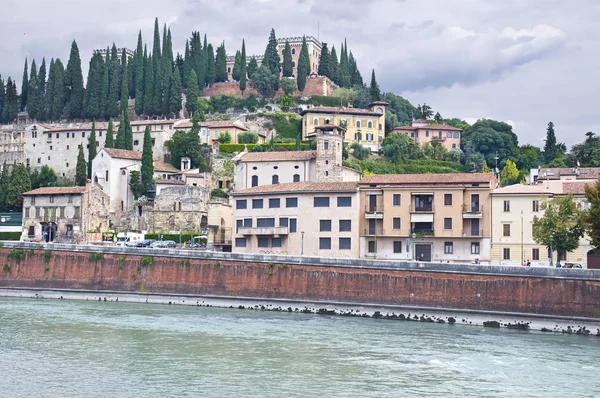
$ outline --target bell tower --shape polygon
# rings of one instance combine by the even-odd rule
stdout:
[[[316,182],[343,182],[343,177],[342,157],[343,151],[343,143],[344,129],[339,126],[331,124],[324,125],[315,127],[316,145]]]

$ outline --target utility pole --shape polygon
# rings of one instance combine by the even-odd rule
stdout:
[[[495,159],[495,171],[497,175],[499,173],[498,166],[498,161],[499,157],[498,155],[498,151],[496,151],[494,159]]]

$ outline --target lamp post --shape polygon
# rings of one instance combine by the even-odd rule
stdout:
[[[413,259],[415,262],[417,258],[416,255],[416,233],[413,232],[412,234],[413,252]]]
[[[301,233],[301,256],[303,256],[304,252],[304,239],[305,231],[302,230]]]
[[[554,238],[552,234],[549,238],[550,250],[550,266],[553,267],[553,242]]]

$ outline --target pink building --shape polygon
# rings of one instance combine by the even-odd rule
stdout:
[[[460,148],[462,129],[443,124],[431,124],[426,120],[414,120],[410,126],[399,126],[390,130],[388,134],[405,134],[411,137],[414,141],[423,145],[427,142],[431,142],[435,138],[442,142],[446,149],[449,151],[455,148]]]

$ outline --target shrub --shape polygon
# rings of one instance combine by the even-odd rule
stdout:
[[[103,253],[99,252],[94,252],[96,253],[90,253],[88,259],[90,262],[94,262],[101,261],[103,257]]]
[[[180,265],[185,266],[183,267],[188,267],[192,264],[191,263],[189,259],[185,259],[180,261]]]
[[[310,101],[314,106],[330,106],[339,107],[342,102],[343,105],[343,100],[341,97],[325,96],[321,96],[313,95],[315,96],[311,96]]]
[[[47,265],[50,261],[52,256],[52,251],[48,249],[47,248],[44,252],[44,261]]]
[[[1,241],[0,244],[0,248],[4,247],[4,245]]]
[[[246,132],[238,134],[238,144],[254,144],[258,143],[258,134],[257,134],[253,132]]]
[[[221,144],[226,144],[231,142],[231,136],[229,132],[227,131],[220,133],[218,138],[217,141]]]
[[[163,240],[171,240],[177,242],[175,243],[179,243],[180,235],[178,234],[163,234],[161,235]],[[199,235],[196,233],[191,233],[187,232],[189,233],[182,233],[181,238],[181,243],[185,243],[192,240],[193,237]],[[157,233],[153,233],[149,234],[145,234],[145,239],[151,239],[160,240],[159,238],[159,234]]]
[[[4,272],[9,273],[10,273],[11,269],[11,268],[8,264],[4,264],[3,268]]]
[[[19,248],[13,248],[9,253],[8,257],[12,260],[18,264],[25,260],[26,254],[24,250]]]
[[[221,263],[217,261],[215,264],[215,268],[217,269],[221,269]]]
[[[125,256],[120,256],[119,259],[119,270],[123,270],[124,269],[124,265],[126,258]]]
[[[247,147],[248,151],[253,152],[263,152],[269,150],[270,144],[268,143],[261,144],[223,144],[219,146],[219,152],[225,154],[231,154],[238,153],[243,151],[245,146]],[[296,151],[296,145],[294,141],[289,143],[276,143],[275,146],[284,148],[289,151]],[[304,151],[310,149],[310,143],[300,143],[300,150]],[[316,149],[316,143],[314,149]]]
[[[140,266],[143,267],[148,267],[152,266],[154,262],[154,258],[151,256],[142,256],[140,260]]]
[[[29,249],[28,254],[26,254],[30,257],[34,256],[35,252],[34,249]]]
[[[216,188],[211,191],[211,199],[212,197],[221,198],[228,198],[228,196],[226,192],[219,188]]]
[[[20,240],[21,236],[21,232],[0,232],[0,240],[15,241],[16,241]]]

